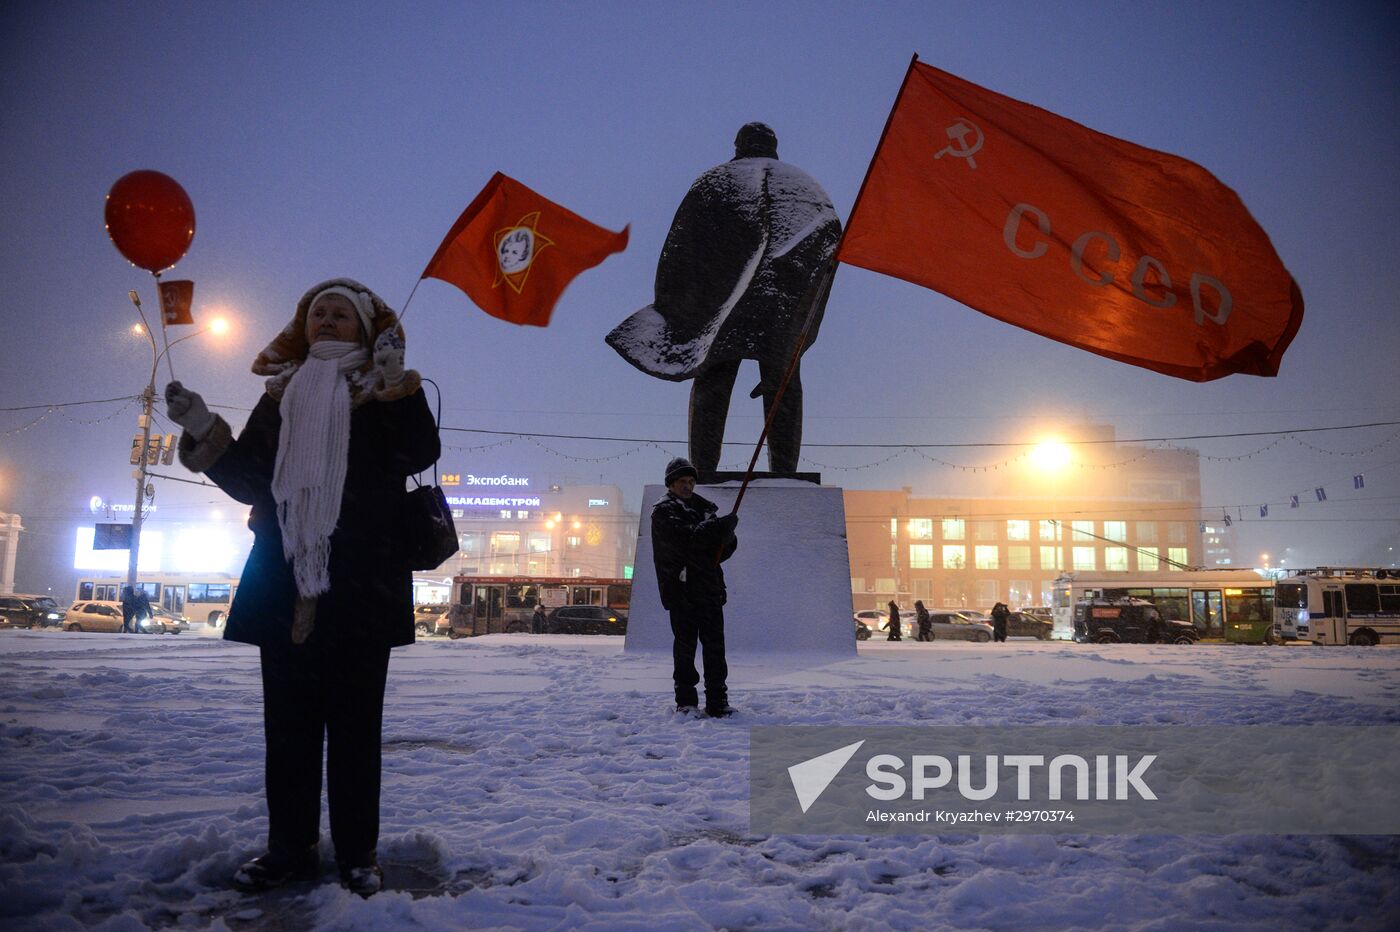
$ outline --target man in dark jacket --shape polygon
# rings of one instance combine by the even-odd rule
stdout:
[[[1010,614],[1009,608],[1003,603],[998,602],[992,610],[991,615],[994,632],[994,637],[997,642],[1005,642],[1007,638],[1008,623]]]
[[[697,640],[702,648],[707,714],[718,718],[733,714],[727,699],[727,665],[725,657],[722,607],[728,601],[721,562],[728,559],[738,546],[734,532],[738,515],[717,516],[717,505],[694,493],[698,473],[689,460],[677,457],[668,464],[664,480],[669,492],[652,507],[651,526],[654,560],[662,606],[669,611],[673,635],[673,677],[677,710],[686,713],[694,712],[698,704],[697,685],[701,679],[694,662]]]

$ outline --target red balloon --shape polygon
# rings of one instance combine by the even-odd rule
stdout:
[[[151,170],[137,170],[123,176],[113,185],[106,198],[105,219],[107,232],[122,255],[135,265],[153,272],[159,272],[174,265],[187,251],[195,233],[195,215],[191,200],[178,182],[163,173]]]

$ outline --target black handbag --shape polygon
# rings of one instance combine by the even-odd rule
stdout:
[[[403,553],[411,570],[434,570],[459,550],[459,543],[452,514],[442,490],[437,483],[437,462],[433,465],[434,485],[423,485],[414,477],[417,487],[407,492],[402,513],[401,532]],[[435,424],[440,424],[441,398],[439,389],[438,396],[438,407]]]

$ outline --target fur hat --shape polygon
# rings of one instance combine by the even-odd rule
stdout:
[[[365,348],[372,350],[379,335],[392,329],[400,341],[404,341],[404,332],[394,311],[376,294],[359,282],[349,278],[335,278],[318,283],[304,293],[297,303],[293,318],[255,358],[250,371],[268,377],[265,388],[278,401],[288,381],[306,359],[309,349],[306,333],[307,317],[314,299],[331,288],[340,294],[353,293],[357,313],[366,331]],[[389,388],[372,362],[350,377],[352,404],[356,407],[371,399],[388,401],[414,394],[422,384],[420,374],[413,370],[406,371],[402,382]]]
[[[676,457],[667,464],[664,482],[668,486],[678,479],[687,476],[698,479],[698,472],[691,462],[683,457]]]

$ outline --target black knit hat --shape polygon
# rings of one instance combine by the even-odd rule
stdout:
[[[678,457],[671,460],[666,467],[664,483],[668,486],[681,477],[688,476],[698,479],[698,472],[689,460],[683,457]]]

